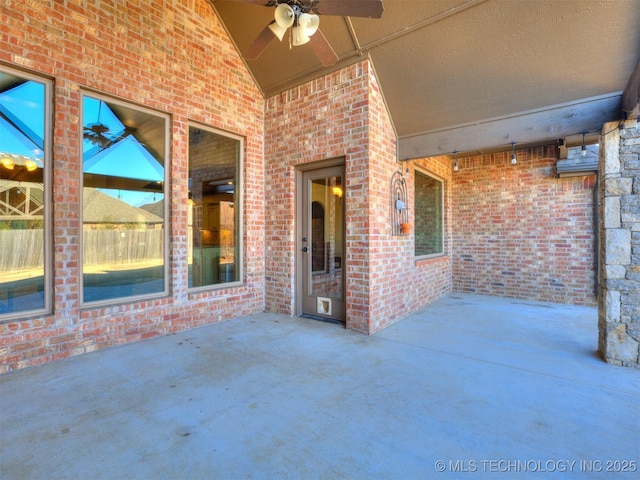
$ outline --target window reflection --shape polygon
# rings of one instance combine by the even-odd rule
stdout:
[[[332,298],[341,299],[343,294],[342,250],[343,246],[343,206],[342,202],[343,190],[341,176],[330,176],[323,178],[312,180],[311,185],[311,261],[311,269],[312,275],[309,292],[314,295]]]
[[[415,255],[420,256],[443,253],[443,238],[444,233],[443,228],[444,211],[443,206],[443,182],[416,170],[415,177]]]
[[[85,95],[83,99],[83,302],[91,302],[133,296],[163,293],[165,289],[165,205],[165,168],[166,118],[129,107],[122,104]]]
[[[239,235],[238,180],[237,176],[240,153],[240,141],[192,125],[189,129],[189,236],[188,271],[189,287],[198,287],[239,281]]]
[[[0,314],[8,314],[45,309],[46,305],[45,290],[45,233],[46,191],[44,170],[45,160],[45,126],[47,119],[45,106],[47,91],[46,84],[6,72],[0,71],[0,246]]]

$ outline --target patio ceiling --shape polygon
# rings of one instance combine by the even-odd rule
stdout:
[[[636,0],[416,0],[383,0],[384,12],[381,19],[344,17],[320,15],[320,28],[340,59],[333,67],[323,67],[308,44],[290,49],[287,41],[273,40],[258,59],[245,61],[265,96],[269,96],[367,57],[372,61],[399,139],[400,159],[446,154],[454,151],[477,153],[510,147],[511,141],[519,145],[556,141],[561,137],[568,142],[581,140],[584,130],[594,139],[605,122],[623,118],[621,96],[640,59],[640,3]],[[274,8],[228,0],[210,0],[240,52],[244,51],[273,18]]]

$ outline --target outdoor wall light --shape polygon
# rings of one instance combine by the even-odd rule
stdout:
[[[581,156],[586,156],[587,150],[586,151],[585,139],[586,131],[583,131],[582,134],[582,141],[581,152]]]
[[[453,171],[455,172],[459,171],[459,168],[457,160],[457,150],[454,150],[454,158]]]
[[[517,163],[517,157],[515,153],[515,143],[513,140],[511,143],[512,147],[511,162],[512,165],[516,165]]]

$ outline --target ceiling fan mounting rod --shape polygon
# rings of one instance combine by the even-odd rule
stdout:
[[[301,13],[307,13],[312,12],[317,14],[319,0],[274,0],[267,5],[269,6],[276,6],[282,4],[286,4],[293,8],[298,8]]]

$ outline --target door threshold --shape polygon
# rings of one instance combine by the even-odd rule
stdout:
[[[310,314],[300,314],[300,318],[304,318],[309,319],[320,321],[327,323],[345,326],[345,322],[341,320]]]

